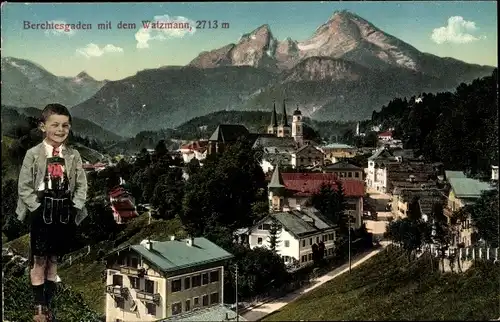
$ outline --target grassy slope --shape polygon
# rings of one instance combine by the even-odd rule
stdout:
[[[80,261],[70,266],[62,266],[59,272],[61,279],[74,290],[81,292],[86,303],[97,312],[104,313],[105,285],[101,278],[101,274],[105,268],[103,263],[96,259],[98,250],[110,251],[115,248],[125,246],[129,244],[136,244],[148,237],[154,240],[163,241],[168,240],[171,234],[181,238],[185,236],[182,225],[178,219],[166,221],[162,220],[152,220],[151,225],[148,225],[148,215],[142,215],[129,223],[123,231],[119,233],[116,239],[101,242],[91,247],[91,253]],[[27,257],[29,248],[29,236],[25,235],[7,244],[17,252]],[[86,252],[86,248],[74,253],[76,255],[82,252]]]
[[[389,249],[377,255],[364,264],[354,269],[351,275],[345,274],[294,301],[279,311],[265,318],[264,321],[319,320],[439,320],[490,320],[499,316],[498,305],[500,298],[498,287],[500,283],[500,267],[490,263],[479,263],[462,274],[441,273],[431,270],[431,262],[429,256],[424,256],[410,264],[397,250]]]

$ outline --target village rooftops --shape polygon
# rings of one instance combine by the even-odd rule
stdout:
[[[176,239],[163,242],[151,241],[149,248],[147,246],[148,242],[146,241],[138,245],[133,245],[124,247],[118,251],[126,249],[136,252],[160,269],[162,272],[167,273],[183,269],[226,260],[233,258],[233,255],[223,249],[205,238],[200,237],[191,239],[177,240]]]
[[[220,304],[220,305],[204,308],[195,309],[188,313],[183,314],[170,317],[170,318],[159,320],[156,322],[177,321],[218,321],[216,322],[225,321],[248,321],[240,315],[236,320],[236,313],[224,304]]]
[[[494,189],[494,187],[490,185],[490,183],[480,181],[475,179],[469,178],[455,178],[453,177],[448,179],[448,180],[454,193],[457,198],[474,199],[480,197],[482,192]]]
[[[341,143],[332,143],[319,147],[322,149],[356,149],[356,147],[349,145]]]
[[[445,172],[445,176],[446,180],[449,180],[451,178],[466,178],[466,176],[464,172],[462,171],[456,171],[446,170]]]
[[[335,181],[339,179],[337,175],[333,173],[281,173],[283,181],[288,192],[297,197],[309,197],[318,191],[323,183],[331,184],[336,189],[336,185]],[[349,180],[344,178],[341,182],[343,187],[345,196],[348,197],[364,197],[365,191],[364,182],[359,180]]]
[[[341,161],[323,167],[323,169],[328,170],[362,170],[362,168],[345,161]]]
[[[209,141],[226,142],[233,142],[237,141],[241,137],[247,138],[249,134],[248,130],[245,126],[237,124],[220,124],[213,133],[209,139]]]
[[[276,148],[280,149],[287,148],[291,149],[293,152],[297,148],[297,144],[293,137],[279,137],[268,135],[258,135],[254,143],[253,148],[259,147],[269,148],[272,152],[272,148]]]

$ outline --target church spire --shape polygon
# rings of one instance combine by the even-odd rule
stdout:
[[[285,99],[283,99],[283,107],[282,114],[281,125],[285,127],[289,127],[287,116],[286,109]]]
[[[271,122],[270,126],[273,127],[278,127],[277,119],[276,106],[275,102],[273,102],[273,108]]]
[[[279,169],[279,163],[277,163],[272,175],[270,182],[268,185],[268,188],[283,188],[285,187],[283,179],[281,173]]]

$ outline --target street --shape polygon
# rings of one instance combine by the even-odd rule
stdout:
[[[384,210],[388,202],[390,202],[391,198],[389,195],[375,191],[371,190],[367,190],[370,199],[366,201],[372,205],[373,205],[378,214],[378,217],[376,221],[372,220],[364,220],[368,231],[373,234],[374,238],[378,238],[382,239],[384,234],[386,225],[388,222],[388,218],[392,216],[392,212]]]
[[[347,263],[318,278],[313,283],[313,285],[307,286],[285,296],[253,308],[241,315],[248,321],[257,321],[272,313],[288,304],[304,294],[309,292],[327,282],[344,273],[348,272],[349,268],[349,264]],[[387,245],[387,243],[382,243],[382,247],[368,252],[369,253],[363,253],[353,257],[352,260],[351,267],[354,268],[383,250]]]
[[[261,305],[257,305],[241,315],[249,321],[257,321],[278,310],[302,295],[314,289],[340,275],[350,270],[347,263],[318,278],[310,285],[288,294],[285,296]],[[364,221],[369,232],[373,233],[374,238],[378,238],[382,239],[388,221],[388,217],[392,216],[392,213],[385,210],[385,207],[391,199],[389,195],[375,191],[368,190],[369,196],[368,202],[373,205],[378,214],[378,220],[364,220]],[[353,257],[351,267],[354,268],[378,253],[385,248],[389,243],[381,241],[382,247]]]

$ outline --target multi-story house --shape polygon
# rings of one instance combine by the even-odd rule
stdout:
[[[324,245],[324,256],[327,257],[333,255],[334,249],[334,243],[336,236],[334,225],[314,208],[300,208],[296,210],[285,209],[285,211],[270,214],[258,222],[247,231],[247,242],[250,248],[261,247],[270,247],[270,231],[272,226],[277,224],[276,228],[278,232],[276,233],[277,239],[276,251],[282,257],[285,264],[292,267],[301,266],[313,263],[313,244],[318,246],[322,242]]]
[[[339,162],[341,159],[352,158],[357,155],[357,148],[346,144],[338,143],[332,143],[327,145],[319,147],[325,155],[326,160],[330,160],[333,163]]]
[[[117,224],[123,224],[135,218],[139,215],[137,209],[135,205],[135,201],[132,195],[124,189],[124,187],[120,184],[109,192],[109,199],[114,218]]]
[[[432,213],[433,207],[437,204],[443,207],[445,203],[444,191],[439,189],[434,186],[429,186],[427,187],[395,188],[392,195],[391,206],[391,210],[395,218],[398,219],[407,217],[410,203],[416,198],[418,199],[419,208],[424,219],[429,217]]]
[[[336,181],[338,178],[335,174],[329,173],[281,173],[278,165],[274,170],[268,186],[268,195],[270,210],[274,212],[279,212],[285,209],[295,209],[298,207],[305,207],[306,203],[314,193],[318,192],[322,184],[328,184],[337,189]],[[358,228],[362,225],[363,202],[363,198],[365,194],[365,189],[364,182],[359,180],[345,179],[341,181],[346,201],[346,212],[353,217],[352,228]]]
[[[364,182],[363,173],[363,168],[357,166],[350,163],[346,161],[342,161],[327,165],[326,165],[321,168],[324,173],[332,173],[337,175],[341,179],[350,179],[359,180]]]
[[[291,163],[294,168],[316,166],[314,165],[321,166],[324,164],[324,156],[323,152],[312,144],[307,144],[292,153]]]
[[[444,210],[444,214],[448,217],[448,221],[450,224],[454,212],[467,205],[472,205],[480,198],[483,191],[491,190],[495,188],[489,183],[466,177],[464,174],[454,174],[450,175],[450,172],[447,172],[447,180],[450,186],[447,205]],[[455,237],[454,244],[463,243],[466,247],[475,243],[475,229],[472,223],[472,219],[469,214],[463,221],[458,223],[460,225],[458,234]]]
[[[205,238],[190,238],[183,240],[176,240],[173,236],[169,241],[161,242],[145,240],[138,245],[127,246],[118,250],[106,258],[106,322],[129,321],[153,321],[182,315],[197,309],[221,305],[223,298],[224,272],[224,263],[234,256]]]

